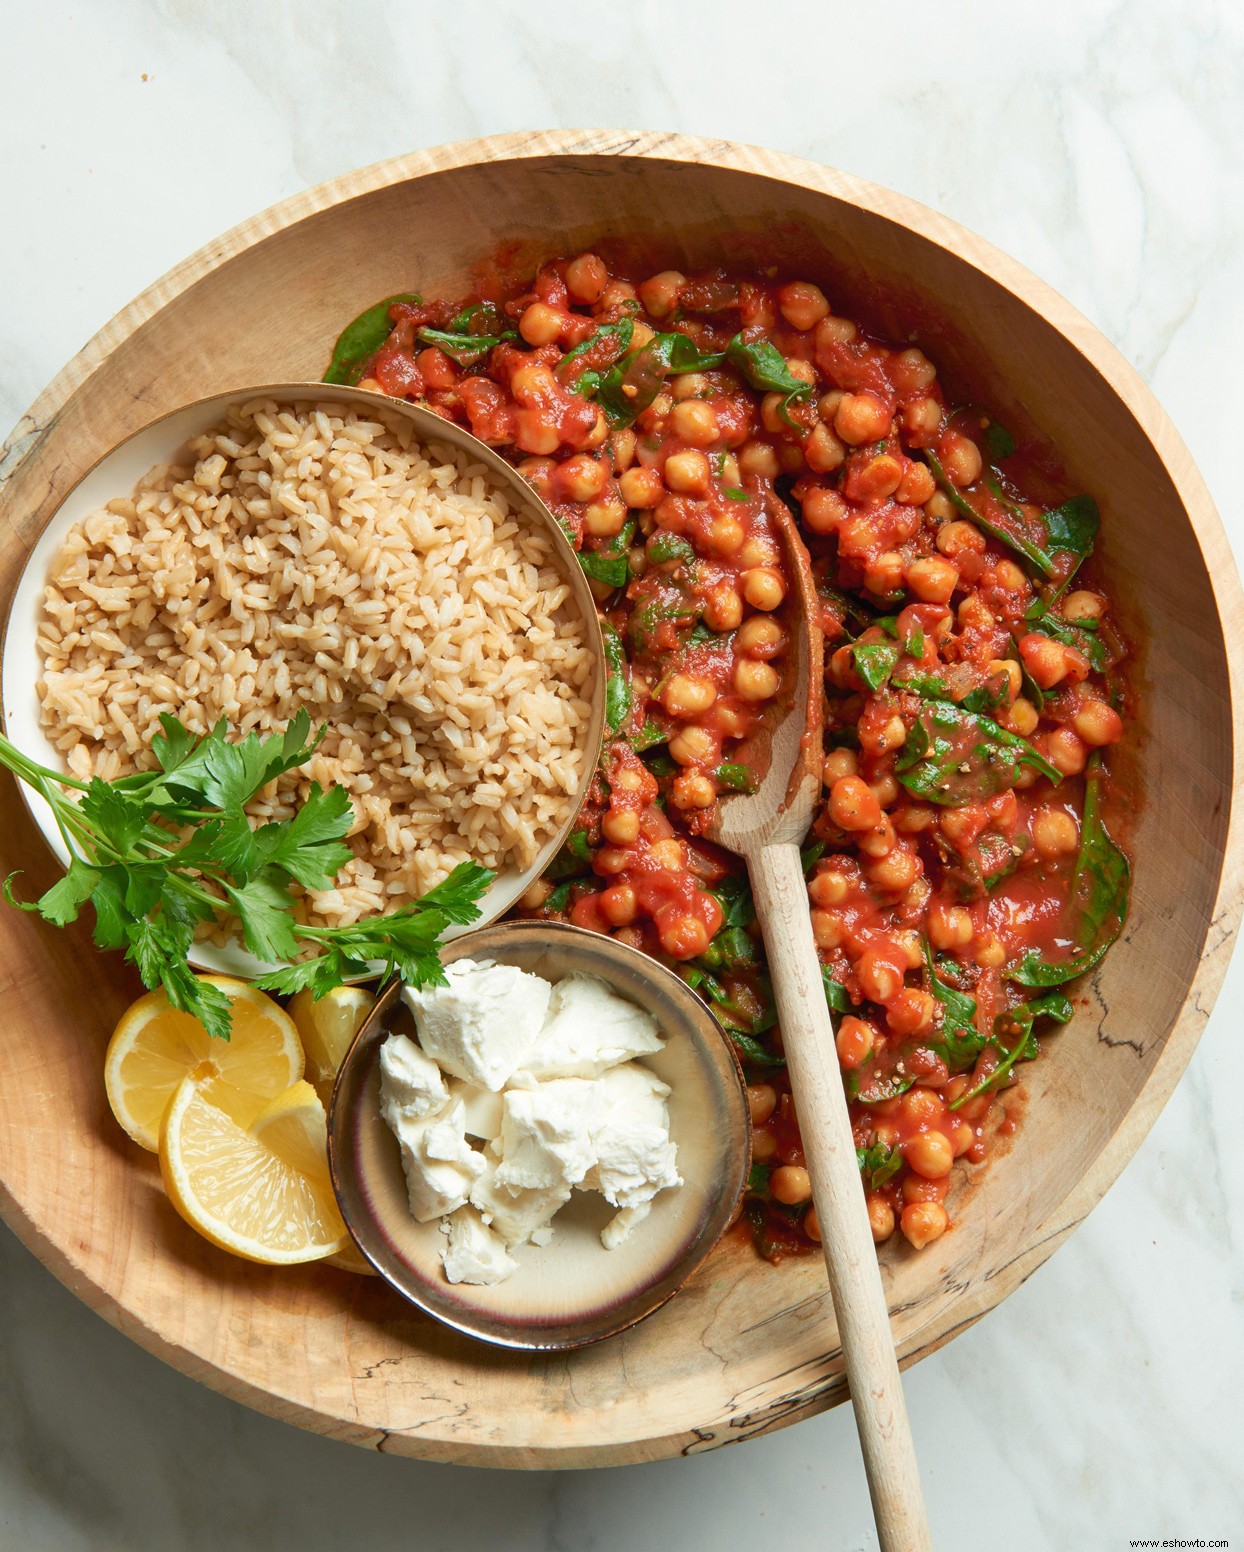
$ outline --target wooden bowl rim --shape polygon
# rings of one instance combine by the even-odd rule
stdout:
[[[724,139],[646,131],[566,129],[487,136],[408,153],[336,177],[286,199],[234,227],[178,264],[122,309],[67,363],[18,422],[0,449],[0,487],[37,445],[68,400],[116,348],[165,307],[227,260],[333,206],[408,180],[488,162],[598,156],[676,162],[756,175],[818,192],[915,233],[991,278],[1045,320],[1112,388],[1149,440],[1188,515],[1221,620],[1244,617],[1244,596],[1228,539],[1207,488],[1174,425],[1134,368],[1078,310],[1026,268],[965,227],[907,196],[803,158]],[[1151,1073],[1101,1152],[1019,1254],[959,1298],[952,1316],[911,1331],[898,1350],[905,1369],[976,1322],[1037,1269],[1096,1205],[1143,1140],[1191,1057],[1224,978],[1244,903],[1240,866],[1244,812],[1244,727],[1232,712],[1232,788],[1223,857],[1206,942],[1184,1001]],[[46,1235],[0,1178],[0,1216],[61,1282],[115,1327],[173,1367],[254,1408],[311,1430],[390,1451],[504,1465],[582,1467],[650,1460],[687,1451],[692,1425],[644,1438],[526,1447],[520,1452],[503,1441],[475,1441],[468,1447],[435,1421],[399,1433],[277,1394],[170,1341],[90,1274],[62,1245]],[[739,1437],[747,1438],[801,1420],[845,1398],[844,1385],[826,1386]],[[1244,644],[1221,632],[1233,705],[1244,687]]]

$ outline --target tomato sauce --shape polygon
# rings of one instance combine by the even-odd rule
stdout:
[[[1003,1118],[1000,1098],[1045,1033],[1071,1016],[1064,984],[1097,963],[1124,924],[1129,865],[1100,818],[1110,801],[1109,753],[1131,722],[1125,675],[1127,643],[1090,568],[1098,511],[1087,496],[1062,496],[984,410],[946,401],[935,365],[917,346],[881,341],[838,314],[816,284],[755,273],[622,272],[588,252],[544,264],[522,287],[489,286],[487,297],[393,301],[370,351],[356,352],[346,381],[426,404],[510,457],[559,519],[597,598],[610,668],[606,748],[570,843],[516,912],[609,933],[673,966],[715,1010],[746,1066],[753,1125],[753,1163],[746,1214],[761,1252],[774,1260],[814,1249],[820,1236],[759,937],[740,865],[704,838],[719,803],[759,781],[754,752],[782,691],[789,641],[788,588],[774,519],[793,511],[809,550],[826,640],[824,796],[804,850],[809,901],[874,1235],[924,1247],[951,1226],[946,1205],[956,1159],[980,1164]]]

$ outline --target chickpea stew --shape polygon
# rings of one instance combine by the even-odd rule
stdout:
[[[1130,867],[1102,821],[1112,782],[1105,757],[1129,719],[1125,643],[1104,590],[1080,572],[1093,551],[1099,512],[1085,495],[1053,504],[1030,499],[1029,464],[1005,429],[976,407],[948,403],[933,363],[920,349],[870,337],[806,280],[663,270],[633,280],[592,252],[546,263],[528,284],[487,296],[425,301],[412,293],[375,304],[341,334],[327,377],[423,403],[511,457],[560,520],[597,598],[610,668],[606,745],[576,832],[514,914],[607,932],[669,964],[713,1006],[748,1071],[754,1153],[746,1211],[759,1251],[774,1260],[816,1248],[819,1232],[759,937],[741,864],[704,838],[716,804],[758,780],[753,750],[783,686],[788,585],[774,523],[783,506],[795,514],[812,559],[826,641],[824,797],[803,852],[809,901],[875,1240],[899,1233],[919,1249],[950,1227],[946,1204],[955,1159],[978,1163],[1013,1122],[1000,1096],[1038,1051],[1038,1034],[1071,1018],[1065,984],[1095,966],[1123,928]]]

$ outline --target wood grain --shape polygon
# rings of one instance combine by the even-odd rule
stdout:
[[[117,439],[184,400],[261,381],[318,377],[340,324],[379,295],[461,288],[478,258],[506,238],[517,266],[608,233],[637,233],[682,265],[763,259],[825,285],[839,310],[920,340],[936,361],[1021,432],[1031,428],[1060,449],[1070,479],[1102,501],[1104,562],[1144,636],[1143,797],[1133,818],[1134,900],[1126,935],[1079,998],[1077,1017],[1025,1074],[1030,1112],[1013,1149],[971,1182],[954,1230],[919,1255],[891,1243],[880,1259],[900,1356],[909,1363],[974,1322],[1036,1268],[1095,1204],[1134,1151],[1185,1067],[1220,985],[1240,916],[1240,738],[1231,703],[1240,688],[1244,609],[1226,538],[1187,451],[1145,385],[1102,337],[1050,289],[970,233],[914,203],[812,164],[725,142],[636,133],[569,132],[510,136],[406,156],[309,191],[237,228],[179,266],[116,317],[39,397],[0,452],[0,601],[7,602],[27,551],[61,495]],[[834,1405],[844,1393],[823,1268],[811,1260],[769,1268],[736,1237],[726,1240],[681,1296],[627,1335],[568,1357],[530,1358],[489,1350],[434,1325],[378,1283],[324,1267],[272,1272],[224,1257],[194,1235],[165,1202],[153,1161],[126,1142],[105,1111],[100,1060],[113,1020],[138,987],[117,959],[97,956],[84,929],[56,932],[16,911],[0,914],[0,978],[7,1028],[0,1050],[0,1212],[57,1276],[121,1330],[185,1372],[268,1413],[356,1444],[429,1458],[502,1466],[582,1466],[653,1459],[746,1439]],[[32,892],[52,881],[54,868],[5,778],[0,863]]]

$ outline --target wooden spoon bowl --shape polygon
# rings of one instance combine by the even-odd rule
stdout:
[[[340,327],[375,299],[412,289],[453,295],[471,286],[502,235],[512,273],[617,233],[664,265],[768,264],[823,285],[838,310],[895,337],[915,333],[956,391],[989,405],[1017,436],[1032,434],[1056,449],[1070,482],[1102,503],[1101,563],[1139,647],[1143,705],[1129,837],[1136,877],[1127,932],[1078,996],[1077,1017],[1024,1073],[1029,1113],[1009,1153],[964,1179],[950,1232],[918,1255],[897,1241],[882,1249],[882,1272],[901,1358],[910,1363],[971,1324],[1034,1272],[1116,1179],[1170,1094],[1209,1015],[1238,925],[1244,764],[1232,700],[1243,695],[1244,604],[1224,532],[1185,446],[1140,378],[1082,316],[1022,268],[940,214],[821,166],[739,145],[656,134],[571,131],[508,136],[409,155],[306,192],[213,242],[121,312],[37,400],[0,451],[0,609],[59,498],[110,445],[172,408],[241,383],[318,378]],[[0,1213],[66,1284],[147,1348],[225,1392],[302,1426],[387,1451],[480,1464],[546,1467],[649,1460],[749,1438],[836,1404],[846,1394],[822,1265],[812,1258],[769,1267],[739,1233],[727,1237],[679,1296],[631,1332],[568,1356],[544,1358],[489,1349],[419,1315],[381,1283],[320,1266],[272,1272],[229,1259],[195,1236],[165,1201],[153,1160],[125,1143],[106,1112],[100,1072],[105,1038],[138,984],[126,967],[91,947],[88,925],[61,933],[8,909],[0,913],[6,1030],[0,1049]],[[53,883],[56,867],[11,785],[4,783],[0,865],[33,893]]]

